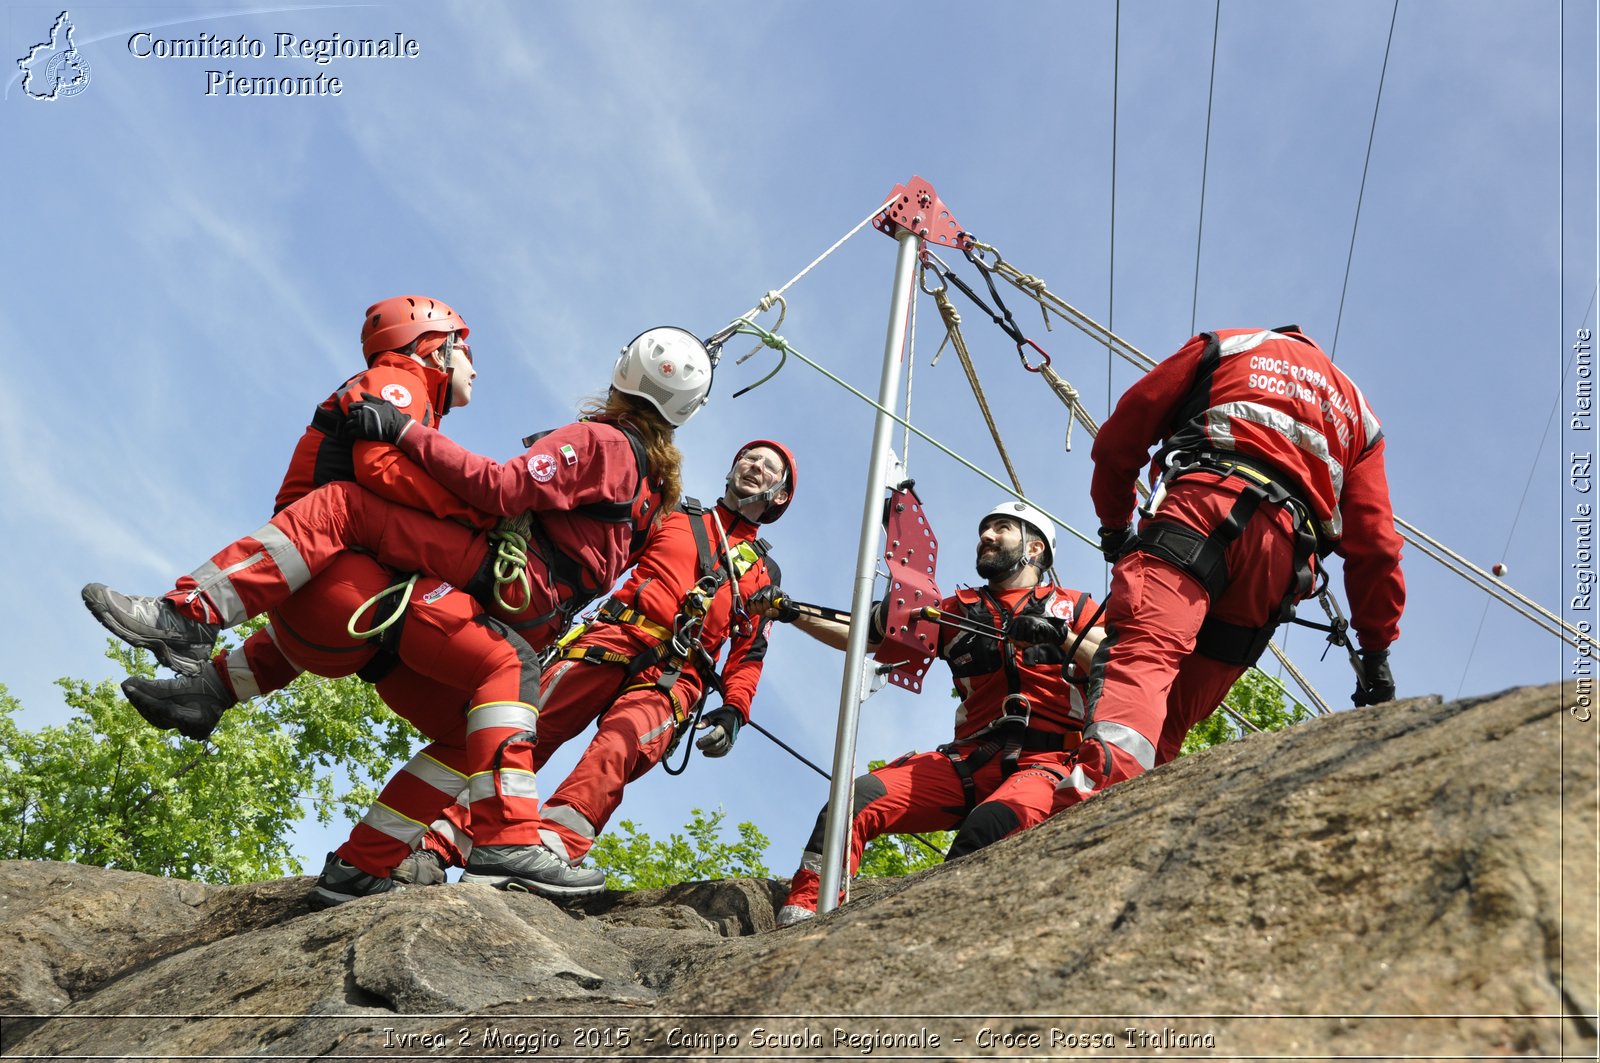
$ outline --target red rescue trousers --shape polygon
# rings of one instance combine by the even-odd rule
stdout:
[[[629,678],[624,663],[569,658],[558,661],[543,676],[537,741],[531,751],[529,767],[537,772],[562,745],[599,718],[597,730],[575,767],[537,813],[512,828],[502,820],[503,830],[492,837],[478,817],[484,810],[478,804],[449,807],[424,844],[454,866],[464,865],[473,845],[542,843],[575,864],[583,858],[620,804],[626,784],[644,775],[664,758],[677,723],[691,713],[703,690],[700,676],[691,669],[682,673],[667,693],[656,686],[663,669],[654,665]],[[569,648],[611,653],[630,659],[655,647],[656,640],[627,625],[596,624]]]
[[[866,845],[884,833],[918,833],[954,829],[967,817],[966,794],[951,757],[938,751],[907,755],[855,780],[847,871],[852,877],[858,869]],[[1026,753],[1019,758],[1016,772],[1003,779],[1001,756],[993,756],[973,772],[975,801],[1007,808],[1019,830],[1035,826],[1050,815],[1055,790],[1062,776],[1058,766],[1060,754]],[[815,911],[819,895],[823,840],[828,810],[823,807],[784,904]],[[958,756],[968,756],[981,742],[967,741],[950,747]]]
[[[1263,503],[1225,554],[1230,581],[1214,603],[1196,577],[1165,560],[1140,551],[1129,552],[1114,567],[1107,609],[1107,636],[1097,655],[1091,679],[1089,714],[1081,749],[1061,758],[1066,779],[1056,793],[1053,811],[1058,812],[1114,784],[1174,758],[1190,728],[1211,715],[1246,668],[1194,653],[1199,628],[1209,615],[1236,625],[1259,628],[1274,619],[1294,577],[1294,539],[1292,515],[1285,507]],[[1206,535],[1230,512],[1242,486],[1236,479],[1214,483],[1185,479],[1172,484],[1158,518],[1178,522]]]
[[[466,789],[479,822],[497,826],[538,816],[533,749],[540,672],[534,649],[497,619],[487,615],[472,597],[439,579],[420,578],[402,621],[397,650],[405,668],[377,684],[386,701],[433,741],[391,779],[339,855],[368,873],[385,877],[420,840],[430,824]]]
[[[279,512],[267,524],[219,551],[206,563],[182,578],[166,596],[184,616],[229,627],[277,606],[306,585],[344,551],[362,549],[395,572],[423,572],[459,587],[470,584],[488,556],[489,542],[484,533],[386,499],[350,482],[324,484]],[[563,596],[538,557],[530,551],[526,567],[531,599],[506,618],[516,625],[554,613]],[[535,646],[549,640],[559,628],[559,617],[522,632]]]

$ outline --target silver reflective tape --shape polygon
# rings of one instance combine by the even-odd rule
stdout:
[[[420,839],[427,829],[426,825],[403,815],[381,803],[374,803],[363,818],[362,823],[369,827],[410,846]]]
[[[489,728],[510,728],[518,730],[535,730],[538,713],[533,707],[522,702],[495,702],[475,706],[469,710],[467,721],[467,733],[471,733]]]
[[[1095,786],[1081,765],[1077,765],[1066,778],[1057,783],[1056,789],[1059,790],[1068,788],[1073,789],[1087,796],[1095,793]]]
[[[244,647],[240,646],[229,652],[226,659],[226,667],[228,674],[228,680],[237,698],[242,701],[261,695],[260,686],[249,664]]]
[[[253,533],[253,537],[261,543],[292,590],[297,590],[310,582],[311,572],[292,540],[278,527],[268,523]]]
[[[1268,340],[1279,335],[1269,330],[1249,334],[1240,334],[1219,342],[1219,354],[1224,357],[1238,354],[1255,348]]]
[[[570,865],[573,861],[571,855],[567,849],[560,835],[555,832],[541,828],[538,832],[542,844]]]
[[[807,851],[802,854],[800,869],[820,875],[822,870],[822,855],[814,852]]]
[[[1133,756],[1144,770],[1149,770],[1154,766],[1155,748],[1151,742],[1131,727],[1111,721],[1095,721],[1085,729],[1083,737],[1084,743],[1096,739],[1104,741]]]
[[[670,718],[655,728],[639,737],[637,743],[640,748],[646,747],[663,733],[671,729],[674,725],[675,721]]]
[[[401,769],[432,788],[448,795],[457,794],[466,783],[466,776],[423,752],[419,752]]]
[[[546,805],[540,814],[543,820],[561,825],[582,837],[593,840],[596,836],[596,828],[590,821],[575,810],[571,805]]]
[[[469,777],[467,790],[470,804],[474,804],[482,800],[495,798],[496,794],[494,776],[493,772],[480,772]]]
[[[536,777],[534,773],[513,769],[503,768],[500,772],[500,788],[503,796],[538,800],[538,795]]]

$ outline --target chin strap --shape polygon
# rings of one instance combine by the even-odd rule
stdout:
[[[765,491],[746,496],[737,495],[732,471],[725,480],[726,499],[731,500],[731,508],[742,515],[744,507],[757,502],[763,503],[763,509],[754,522],[759,524],[769,508],[776,494],[786,489],[790,480],[787,474],[776,484]]]

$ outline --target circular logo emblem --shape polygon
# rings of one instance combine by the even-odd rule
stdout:
[[[380,392],[381,397],[397,407],[403,408],[409,406],[412,401],[412,396],[408,389],[399,383],[391,383],[383,387]]]
[[[1047,610],[1051,616],[1070,622],[1073,616],[1073,610],[1072,603],[1060,597],[1056,597],[1049,603]]]
[[[557,465],[555,458],[551,455],[546,453],[539,453],[528,460],[528,468],[531,476],[538,482],[543,483],[549,481],[556,475]]]
[[[49,61],[46,68],[45,83],[51,86],[50,94],[55,97],[70,97],[79,94],[88,86],[90,79],[90,70],[89,65],[76,50],[56,54]]]
[[[674,375],[676,370],[674,364],[669,361],[662,361],[659,365],[659,370],[660,375],[669,377]]]

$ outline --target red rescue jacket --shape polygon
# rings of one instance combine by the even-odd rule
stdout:
[[[954,738],[959,741],[977,736],[997,720],[1009,695],[1016,693],[1028,698],[1031,727],[1056,733],[1083,728],[1085,705],[1081,684],[1067,682],[1063,674],[1063,655],[1060,646],[1036,645],[1024,651],[989,637],[941,627],[938,654],[950,667],[962,701],[956,712]],[[1003,629],[1013,617],[1025,614],[1048,616],[1064,620],[1075,634],[1087,629],[1099,606],[1089,594],[1044,583],[1034,587],[994,591],[984,588],[963,588],[940,603],[940,610],[964,617],[980,625]]]

